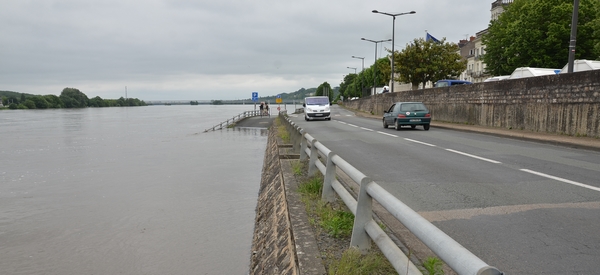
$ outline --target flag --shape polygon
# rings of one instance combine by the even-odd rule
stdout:
[[[431,35],[427,32],[426,35],[426,41],[430,41],[431,40],[435,42],[440,43],[440,41]]]

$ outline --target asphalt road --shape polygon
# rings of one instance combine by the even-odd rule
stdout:
[[[498,268],[506,274],[600,274],[600,152],[478,133],[460,131],[432,126],[430,130],[404,128],[397,132],[393,127],[384,130],[380,119],[358,117],[352,112],[334,105],[332,121],[304,121],[302,115],[291,115],[293,121],[322,143],[430,221],[487,263]]]

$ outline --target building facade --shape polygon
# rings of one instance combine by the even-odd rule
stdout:
[[[460,75],[460,79],[475,82],[482,82],[493,75],[486,73],[485,67],[485,63],[483,62],[482,55],[485,54],[485,46],[482,41],[482,37],[489,31],[487,29],[477,32],[475,36],[471,36],[469,40],[461,40],[458,44],[460,49],[460,53],[464,60],[467,60],[467,69]],[[491,5],[491,21],[497,20],[499,16],[504,10],[506,6],[511,4],[514,0],[496,0]]]

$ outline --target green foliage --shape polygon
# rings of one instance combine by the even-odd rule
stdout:
[[[304,164],[303,162],[298,160],[298,161],[293,162],[292,165],[293,174],[297,176],[303,175],[302,174],[303,169],[304,171]]]
[[[318,86],[315,94],[316,96],[320,96],[327,95],[329,98],[330,102],[333,101],[334,95],[333,89],[331,87],[329,83],[325,82]]]
[[[568,61],[571,24],[573,5],[573,0],[515,0],[497,20],[490,23],[488,33],[483,36],[483,42],[486,46],[486,52],[483,57],[487,71],[493,75],[505,75],[510,74],[518,67],[562,68]],[[600,59],[600,2],[596,0],[580,0],[575,59]]]
[[[44,98],[48,104],[48,108],[63,108],[64,106],[63,102],[62,102],[58,96],[54,95],[45,95]]]
[[[0,97],[1,95],[3,104],[8,105],[8,109],[35,109],[58,108],[73,108],[96,107],[132,106],[146,106],[146,103],[136,98],[130,98],[126,99],[122,97],[116,100],[112,99],[103,99],[98,96],[90,99],[83,93],[77,89],[71,88],[64,88],[60,96],[52,95],[39,95],[23,94],[7,91],[0,91]]]
[[[65,107],[68,108],[83,108],[88,106],[88,102],[89,100],[87,96],[79,90],[74,88],[64,88],[59,97],[63,102]]]
[[[190,105],[199,105],[198,101],[190,101]]]
[[[443,267],[443,262],[438,258],[433,257],[429,257],[423,262],[424,274],[425,275],[442,275],[444,274]]]
[[[213,105],[223,105],[223,101],[221,100],[212,100],[211,103]]]
[[[315,195],[319,197],[320,197],[323,184],[323,178],[319,176],[314,176],[316,177],[313,177],[308,181],[299,185],[298,190],[301,194],[311,195]]]
[[[353,226],[354,219],[354,215],[346,210],[341,210],[324,211],[322,218],[321,225],[331,236],[335,238],[348,237],[351,235]]]
[[[343,81],[340,85],[340,94],[344,96],[347,99],[352,97],[359,96],[359,94],[357,90],[356,89],[356,85],[354,85],[355,81],[358,76],[357,74],[349,74],[345,76]]]
[[[35,108],[40,109],[45,109],[49,108],[49,104],[46,100],[44,96],[34,96],[28,99],[34,102]]]
[[[354,248],[350,248],[343,253],[340,260],[332,263],[329,267],[328,274],[331,275],[367,275],[390,274],[397,274],[393,267],[381,252],[377,252],[369,251],[366,255],[362,255],[358,249]]]
[[[459,48],[455,43],[451,43],[445,42],[445,38],[439,42],[431,41],[426,41],[422,38],[416,39],[401,52],[395,53],[394,61],[395,63],[395,70],[398,75],[399,82],[411,83],[414,90],[420,83],[424,86],[429,81],[434,82],[441,79],[454,78],[458,77],[466,68],[466,60],[463,60],[458,52]]]

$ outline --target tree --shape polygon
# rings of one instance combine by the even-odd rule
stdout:
[[[44,96],[43,96],[46,101],[47,103],[48,101],[48,108],[63,108],[64,106],[64,104],[58,96],[54,95],[46,95]]]
[[[334,93],[329,83],[325,82],[320,85],[317,88],[315,95],[318,96],[328,96],[330,101],[330,103],[333,99],[333,95]]]
[[[24,106],[28,109],[36,109],[36,105],[34,101],[30,99],[26,99],[22,104]]]
[[[69,108],[84,108],[88,106],[88,102],[89,100],[87,96],[83,93],[77,89],[73,88],[64,88],[59,97],[64,104],[64,107]]]
[[[28,99],[32,101],[33,101],[35,105],[35,108],[40,109],[45,109],[49,107],[49,104],[44,97],[45,96],[34,96]]]
[[[518,67],[562,68],[568,61],[571,24],[573,5],[573,0],[515,0],[496,20],[491,22],[487,33],[482,38],[486,47],[483,59],[486,65],[486,70],[493,75],[505,75],[510,74]],[[580,0],[575,59],[600,59],[600,2],[596,0]]]
[[[352,85],[354,83],[357,76],[356,74],[349,74],[345,76],[343,81],[340,85],[340,90],[339,88],[340,95],[344,95],[345,100],[358,95],[355,95],[354,87],[356,86]]]
[[[466,69],[466,60],[463,60],[458,52],[459,48],[455,43],[451,43],[445,42],[445,38],[438,42],[432,40],[426,41],[422,38],[416,39],[401,52],[397,52],[394,59],[395,63],[395,69],[398,76],[397,81],[408,83],[412,83],[412,90],[417,89],[419,84],[423,84],[423,88],[428,81],[434,82],[440,79],[455,78],[459,76],[461,72]]]

